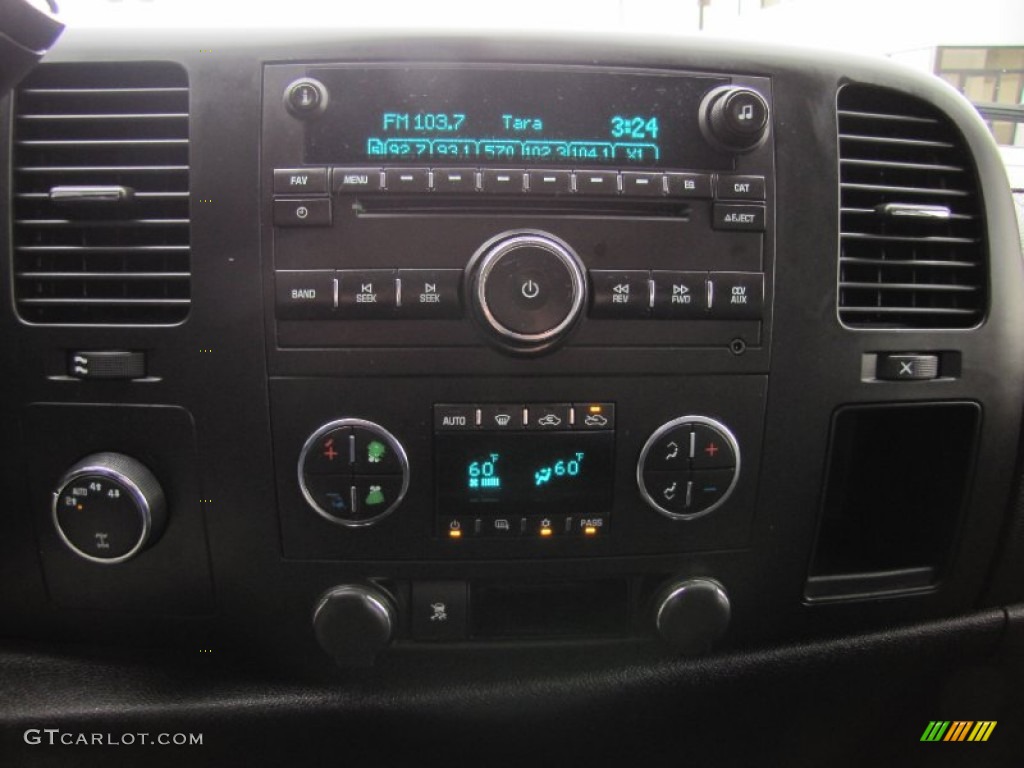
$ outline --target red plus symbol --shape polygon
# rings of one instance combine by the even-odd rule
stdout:
[[[710,457],[714,457],[719,450],[716,444],[712,442],[708,444],[708,445],[704,450]]]
[[[334,450],[334,440],[335,439],[331,438],[324,442],[324,450],[323,454],[329,461],[333,461],[339,454]]]

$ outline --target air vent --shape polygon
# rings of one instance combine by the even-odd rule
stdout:
[[[189,136],[187,73],[177,65],[161,63],[43,65],[21,84],[15,98],[13,170],[13,237],[16,304],[22,319],[44,324],[173,324],[187,317],[190,300]]]
[[[960,134],[947,117],[928,104],[906,94],[870,86],[852,85],[842,88],[838,97],[840,173],[840,240],[839,317],[848,326],[882,328],[962,328],[976,326],[984,316],[987,297],[987,262],[982,213],[973,160]]]

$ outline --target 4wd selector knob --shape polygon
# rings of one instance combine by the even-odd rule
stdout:
[[[747,152],[759,146],[767,137],[769,112],[768,104],[758,92],[750,88],[737,86],[721,86],[710,91],[703,100],[700,109],[700,125],[705,137],[714,144],[730,152]]]
[[[569,245],[548,233],[530,231],[507,232],[486,243],[474,256],[467,268],[468,294],[477,318],[496,341],[509,350],[523,352],[539,352],[550,348],[567,334],[579,318],[586,296],[586,282],[582,264]]]
[[[53,496],[52,511],[54,524],[61,539],[76,555],[95,563],[114,564],[126,561],[154,542],[161,534],[166,522],[166,500],[161,486],[150,470],[136,460],[123,454],[106,452],[86,456],[69,469],[61,479]]]

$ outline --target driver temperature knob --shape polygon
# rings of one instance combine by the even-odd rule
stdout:
[[[72,466],[61,479],[53,496],[52,509],[53,522],[63,543],[82,559],[101,564],[114,564],[127,561],[158,539],[166,523],[166,499],[160,484],[150,470],[134,458],[118,453],[107,452],[89,455]]]
[[[314,609],[313,620],[314,630],[318,643],[335,661],[339,666],[348,667],[371,666],[377,656],[393,639],[396,626],[396,613],[392,600],[384,591],[370,585],[347,584],[332,588],[322,595]]]
[[[483,245],[472,258],[467,268],[467,293],[476,317],[494,341],[509,352],[536,353],[549,350],[564,338],[579,320],[586,297],[586,280],[583,266],[579,258],[567,243],[546,232],[526,230],[503,233]]]
[[[693,578],[671,582],[661,589],[655,600],[655,627],[662,638],[678,652],[688,655],[695,655],[707,652],[728,626],[731,615],[731,604],[725,588],[715,580],[708,578]]]

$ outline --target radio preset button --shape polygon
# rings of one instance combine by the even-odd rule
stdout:
[[[345,270],[339,272],[338,306],[339,314],[348,318],[375,318],[393,316],[396,308],[397,294],[395,273],[390,270]]]
[[[725,200],[753,200],[764,201],[766,192],[764,176],[738,175],[719,174],[716,181],[716,199]]]
[[[572,172],[565,170],[530,170],[528,174],[529,190],[530,194],[553,195],[568,194],[572,192]]]
[[[284,271],[280,270],[275,272],[276,314],[279,319],[327,319],[334,315],[336,296],[336,280],[334,270],[316,270]]]
[[[482,192],[490,194],[522,194],[525,190],[525,169],[512,169],[508,170],[492,169],[484,169],[482,173]]]
[[[327,168],[302,168],[298,169],[274,169],[274,194],[297,194],[304,193],[315,194],[327,192]]]
[[[445,270],[402,269],[398,271],[401,293],[401,303],[398,316],[405,318],[442,319],[457,319],[463,314],[460,299],[460,287],[463,274],[462,270]]]
[[[477,189],[476,178],[476,170],[472,168],[450,168],[448,169],[433,169],[433,189],[438,192],[473,192]]]
[[[351,168],[337,167],[332,170],[332,190],[337,193],[378,192],[383,189],[384,173],[382,168]]]
[[[664,175],[660,173],[644,172],[623,172],[621,176],[622,194],[629,196],[660,197],[665,193],[664,186]]]
[[[646,317],[650,314],[650,272],[638,270],[590,270],[592,297],[590,316],[595,318],[638,319]]]
[[[391,193],[407,193],[426,192],[430,190],[430,174],[427,168],[390,168],[385,171],[386,190]]]
[[[273,221],[276,226],[283,227],[313,227],[330,226],[332,222],[331,207],[331,200],[327,198],[311,198],[307,199],[285,200],[273,200]]]
[[[734,272],[712,272],[709,276],[711,304],[709,315],[715,319],[760,319],[762,314],[764,287],[764,275],[760,273]]]
[[[654,298],[653,315],[657,318],[677,319],[682,318],[703,318],[707,316],[708,303],[707,272],[698,272],[654,271],[652,277],[654,284]]]
[[[574,173],[576,194],[587,195],[615,195],[619,193],[618,173],[611,171],[601,171],[579,170]]]
[[[667,194],[672,197],[695,198],[712,198],[711,180],[710,176],[706,174],[686,173],[666,173],[666,180]]]
[[[713,207],[713,228],[720,230],[763,232],[765,228],[765,220],[766,210],[764,205],[752,205],[721,203],[716,203]]]

